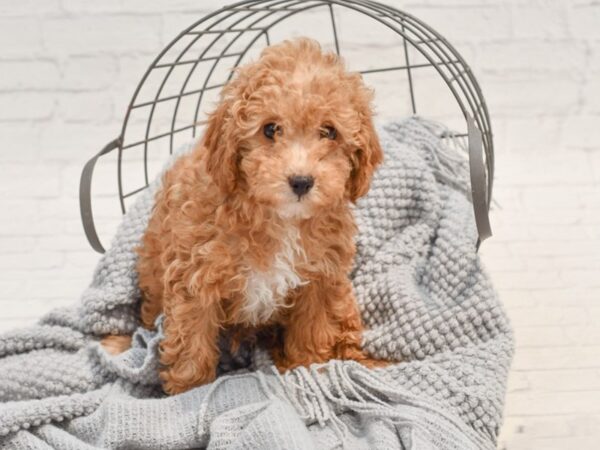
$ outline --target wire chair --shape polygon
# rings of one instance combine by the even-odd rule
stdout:
[[[118,191],[121,212],[126,213],[128,203],[152,182],[151,164],[161,167],[167,150],[169,155],[182,144],[198,137],[206,118],[202,108],[216,100],[219,91],[233,75],[232,69],[257,55],[263,47],[294,34],[305,35],[301,21],[313,20],[310,37],[316,38],[323,46],[341,54],[351,65],[352,55],[359,51],[361,61],[372,54],[371,67],[351,68],[362,73],[367,83],[378,93],[377,80],[368,77],[396,75],[398,80],[385,86],[406,89],[405,95],[395,91],[394,114],[415,114],[423,109],[417,97],[418,87],[422,79],[425,87],[439,81],[456,109],[456,133],[451,136],[464,139],[468,148],[472,199],[479,243],[491,235],[488,213],[492,195],[494,164],[492,131],[487,107],[480,88],[471,70],[459,53],[446,39],[416,17],[389,6],[369,0],[246,0],[223,8],[204,17],[183,31],[162,50],[149,67],[137,86],[127,109],[119,135],[88,161],[82,172],[80,187],[80,202],[81,216],[86,236],[91,246],[100,253],[104,252],[93,218],[91,188],[94,167],[100,157],[116,150]],[[134,178],[131,167],[141,164],[143,169],[137,185],[129,186]],[[428,114],[433,115],[441,108],[435,97]],[[382,51],[395,54],[382,56]],[[388,63],[381,68],[381,59]],[[355,16],[348,22],[347,15]],[[364,26],[357,25],[362,19]]]

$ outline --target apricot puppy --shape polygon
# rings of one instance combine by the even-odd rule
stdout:
[[[218,338],[221,329],[232,329],[241,336],[250,336],[270,328],[278,328],[281,339],[271,350],[279,370],[335,359],[367,360],[361,349],[361,320],[348,276],[355,253],[354,237],[357,231],[350,205],[367,192],[371,175],[383,156],[372,122],[371,94],[358,73],[348,73],[337,55],[322,52],[317,42],[303,38],[266,48],[257,62],[241,67],[224,89],[217,109],[210,116],[205,134],[195,150],[179,159],[164,177],[139,253],[139,281],[143,296],[141,319],[145,327],[152,327],[157,316],[164,312],[164,339],[160,347],[161,377],[166,393],[178,393],[214,380],[219,357]]]

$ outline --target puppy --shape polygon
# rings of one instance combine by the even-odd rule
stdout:
[[[240,339],[276,328],[280,337],[271,352],[279,370],[340,358],[369,362],[361,349],[361,320],[348,275],[355,255],[354,237],[357,231],[350,205],[368,191],[370,178],[383,156],[372,122],[371,95],[358,73],[348,73],[337,55],[322,52],[315,40],[297,39],[264,49],[258,61],[240,68],[222,92],[220,103],[209,119],[204,136],[195,150],[179,159],[166,174],[139,251],[138,274],[142,294],[141,319],[144,326],[151,328],[159,314],[164,313],[164,339],[160,347],[161,376],[164,390],[171,395],[214,380],[219,356],[218,339],[221,329],[233,330]],[[122,337],[110,337],[103,342],[115,354],[127,346]]]

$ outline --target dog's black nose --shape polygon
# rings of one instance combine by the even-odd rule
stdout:
[[[305,195],[313,187],[314,183],[314,178],[311,176],[291,176],[288,180],[291,187],[294,193],[299,197]]]

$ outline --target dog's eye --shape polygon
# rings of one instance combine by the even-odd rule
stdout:
[[[334,127],[328,126],[322,126],[320,130],[320,137],[322,138],[326,138],[331,140],[335,140],[337,136],[337,131]]]
[[[270,139],[273,140],[276,134],[280,134],[281,133],[281,129],[280,128],[277,124],[273,123],[269,123],[264,126],[263,131],[265,136]]]

